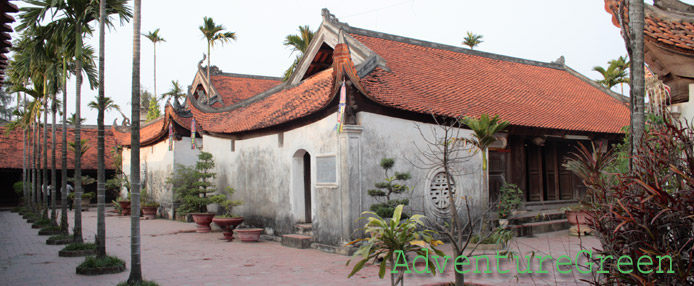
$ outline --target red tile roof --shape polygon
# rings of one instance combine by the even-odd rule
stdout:
[[[7,137],[5,134],[5,127],[0,125],[0,169],[23,169],[23,140],[23,130],[19,129],[14,129]],[[81,138],[88,140],[89,147],[86,152],[82,157],[82,169],[87,170],[94,170],[98,169],[97,160],[97,129],[93,127],[82,126],[81,133]],[[105,165],[107,170],[114,170],[113,163],[110,151],[115,145],[115,140],[107,125],[105,132]],[[62,140],[62,126],[56,126],[56,165],[58,169],[62,168],[61,160]],[[68,169],[74,169],[74,153],[68,149]],[[68,142],[74,142],[74,128],[68,128]],[[52,152],[49,144],[49,157],[48,159],[49,169],[52,165]],[[48,134],[48,142],[50,143],[52,139],[50,128]]]
[[[232,133],[259,129],[276,125],[309,115],[326,106],[332,97],[330,92],[333,85],[332,69],[327,69],[304,80],[298,85],[291,87],[285,87],[277,91],[258,95],[242,103],[230,110],[220,110],[213,112],[206,112],[201,110],[193,104],[189,104],[192,113],[198,123],[208,132],[223,133]]]
[[[281,79],[268,77],[233,74],[224,74],[211,75],[211,82],[218,94],[222,99],[223,104],[216,102],[211,106],[217,108],[224,106],[228,106],[242,101],[282,83]]]
[[[694,53],[694,19],[691,14],[688,18],[677,13],[670,12],[648,4],[644,4],[645,19],[644,32],[645,40],[657,43],[680,52],[690,53]],[[620,27],[618,18],[617,17],[620,3],[625,3],[621,0],[605,0],[605,8],[612,16],[612,21],[615,26]],[[628,7],[625,6],[624,13],[628,25]]]
[[[168,127],[169,123],[173,122],[186,130],[190,130],[192,121],[192,117],[185,117],[178,114],[169,103],[165,105],[165,115],[158,118],[140,127],[140,138],[141,146],[146,146],[154,144],[168,138]],[[118,144],[125,146],[131,146],[131,134],[127,127],[118,127],[113,125],[111,129],[114,136]],[[199,125],[196,125],[197,130],[202,130]],[[185,134],[185,136],[190,136],[190,134]]]
[[[361,81],[371,99],[381,104],[395,108],[421,113],[455,117],[463,115],[476,117],[485,113],[492,115],[497,114],[504,120],[508,120],[512,125],[578,131],[620,133],[621,128],[629,124],[630,113],[627,107],[594,84],[576,76],[558,64],[543,64],[475,52],[460,48],[416,44],[412,41],[388,39],[354,33],[350,35],[385,59],[389,71],[379,68],[364,77]]]

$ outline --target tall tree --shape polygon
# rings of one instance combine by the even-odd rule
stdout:
[[[152,96],[149,101],[147,114],[146,117],[146,122],[152,121],[161,116],[161,112],[159,102],[157,97],[156,96]]]
[[[152,32],[148,32],[148,34],[143,34],[144,36],[150,40],[153,44],[154,54],[153,53],[154,59],[154,64],[153,62],[154,68],[154,93],[155,97],[159,96],[157,92],[156,68],[156,44],[160,42],[165,42],[165,39],[159,36],[159,33],[160,29],[158,28]]]
[[[208,63],[207,68],[207,80],[210,81],[210,76],[211,46],[212,48],[216,42],[220,42],[223,46],[223,44],[231,42],[231,40],[236,40],[236,34],[233,32],[223,32],[226,28],[221,25],[217,25],[212,18],[204,17],[203,24],[199,28],[203,35],[203,38],[206,39],[208,48],[207,59]]]
[[[181,87],[179,82],[177,81],[172,80],[172,86],[170,90],[162,95],[162,99],[166,98],[168,102],[172,99],[176,101],[180,99],[185,97],[185,95],[186,95],[184,91]]]
[[[596,80],[597,83],[609,89],[613,87],[618,84],[628,83],[629,81],[626,70],[629,64],[624,57],[620,57],[609,61],[607,69],[600,66],[593,67],[593,70],[601,74],[603,78],[602,80]]]
[[[631,133],[630,142],[631,147],[630,166],[630,170],[633,168],[631,159],[638,153],[640,141],[643,136],[645,128],[645,78],[644,55],[644,4],[643,0],[632,0],[628,2],[629,29],[628,33],[622,33],[626,43],[627,51],[631,61],[630,72],[630,98],[631,116],[630,129]],[[625,23],[621,22],[621,27],[625,27]]]
[[[97,159],[98,163],[97,180],[97,239],[96,243],[97,247],[97,257],[102,258],[106,257],[106,238],[105,215],[105,168],[104,125],[105,101],[104,90],[105,86],[104,84],[105,78],[104,74],[105,70],[105,33],[106,11],[106,0],[99,0],[99,63],[98,67],[99,71],[99,86],[97,99],[98,103],[97,134]]]
[[[283,80],[285,81],[289,79],[289,78],[296,68],[300,60],[303,56],[307,49],[314,36],[314,32],[310,30],[309,25],[299,26],[299,34],[295,34],[287,35],[283,44],[288,47],[291,47],[292,51],[290,55],[296,52],[297,54],[295,59],[292,65],[285,71]]]
[[[483,43],[483,35],[479,35],[474,33],[470,31],[468,31],[466,35],[462,44],[470,47],[471,50],[474,50],[474,47],[478,46],[479,44]]]
[[[76,117],[81,119],[81,94],[84,45],[83,38],[86,34],[91,34],[90,23],[99,17],[99,2],[88,0],[36,0],[30,2],[31,6],[21,8],[23,12],[20,16],[22,23],[18,26],[19,30],[28,27],[37,27],[49,15],[51,21],[60,23],[57,27],[74,31],[74,49],[76,84],[75,100],[76,108]],[[76,202],[74,233],[73,240],[78,243],[83,241],[81,225],[81,205],[82,185],[80,144],[81,140],[81,127],[80,120],[75,120],[75,158],[74,162],[75,174],[75,204]],[[117,14],[122,22],[130,17],[130,10],[125,4],[126,0],[107,0],[107,8],[108,14]],[[109,26],[113,25],[109,22]]]
[[[141,185],[140,176],[140,114],[139,110],[140,104],[140,37],[141,15],[141,0],[134,0],[133,37],[133,52],[131,112],[132,121],[131,126],[131,168],[130,172],[131,180],[131,271],[127,281],[130,285],[142,282],[140,235],[140,223],[139,219],[140,213],[140,189]]]

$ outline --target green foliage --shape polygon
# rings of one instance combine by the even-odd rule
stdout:
[[[147,189],[148,188],[142,188],[141,193],[141,198],[142,206],[145,207],[159,207],[159,203],[154,200],[151,195]]]
[[[95,250],[96,248],[96,244],[92,243],[71,243],[64,247],[62,250],[68,251],[87,250]]]
[[[167,179],[167,183],[173,186],[174,195],[176,199],[180,204],[176,210],[178,213],[185,214],[197,212],[207,212],[207,205],[215,203],[222,203],[226,198],[226,194],[208,195],[217,191],[210,180],[216,177],[216,173],[212,172],[215,166],[212,155],[207,152],[201,152],[198,156],[198,160],[195,166],[191,167],[178,164],[175,169],[174,173]]]
[[[60,226],[54,225],[49,225],[40,229],[43,231],[57,231],[61,230]]]
[[[153,281],[151,281],[143,280],[143,281],[131,284],[126,281],[120,283],[116,285],[118,286],[158,286],[160,285]]]
[[[511,215],[512,211],[517,209],[522,203],[522,199],[523,192],[519,189],[517,185],[508,183],[504,183],[501,187],[499,191],[500,195],[498,206],[498,213],[500,218],[507,218]]]
[[[395,209],[391,219],[384,219],[373,212],[363,212],[362,215],[372,215],[368,217],[364,216],[358,219],[368,221],[362,229],[368,238],[361,238],[350,242],[346,245],[351,245],[362,242],[362,244],[349,261],[348,259],[347,266],[353,260],[358,260],[348,277],[351,277],[363,268],[366,263],[371,259],[375,264],[378,258],[384,258],[380,263],[379,276],[382,280],[386,272],[386,264],[390,261],[391,268],[397,256],[396,251],[402,251],[405,255],[412,253],[425,256],[429,252],[432,254],[426,257],[434,255],[444,256],[444,253],[436,248],[436,246],[444,243],[439,240],[435,240],[432,236],[436,233],[431,230],[418,230],[418,227],[424,227],[424,221],[426,217],[416,214],[405,220],[401,220],[403,205],[398,205]],[[429,268],[434,275],[436,273],[433,262],[429,260],[428,264]],[[404,280],[403,271],[399,271],[399,276],[398,280]],[[395,285],[394,281],[395,277],[391,275],[391,284]]]
[[[95,197],[95,193],[91,192],[83,192],[81,198],[83,200],[90,200]],[[68,199],[74,199],[74,195],[75,193],[73,192],[68,195]]]
[[[299,34],[295,34],[287,35],[283,44],[284,45],[292,49],[292,54],[297,53],[297,54],[293,63],[284,73],[283,81],[288,80],[292,73],[293,73],[301,58],[308,48],[308,47],[314,36],[314,32],[310,30],[309,25],[299,26]]]
[[[471,50],[472,49],[482,43],[483,41],[482,42],[483,35],[479,35],[474,33],[470,31],[468,31],[466,36],[464,38],[463,45],[469,46]]]
[[[46,218],[40,218],[33,224],[36,225],[37,225],[41,227],[46,227],[51,225],[51,223],[50,219]],[[37,215],[36,218],[41,217]]]
[[[226,217],[236,217],[236,216],[233,212],[233,208],[237,206],[242,205],[244,202],[241,200],[232,200],[231,198],[236,191],[236,190],[231,187],[226,187],[225,189],[225,193],[229,195],[227,200],[226,194],[223,200],[217,202],[221,208],[222,207],[225,210],[223,216]]]
[[[111,267],[115,267],[120,266],[125,267],[125,262],[119,258],[114,256],[105,256],[100,258],[92,256],[88,256],[77,268],[89,268],[91,269],[96,268]]]
[[[146,122],[148,122],[156,119],[161,116],[161,110],[159,102],[156,96],[151,96],[149,101],[147,114],[146,117]]]
[[[22,181],[18,181],[13,184],[13,189],[18,196],[21,197],[23,196],[23,183]]]
[[[397,182],[403,182],[409,180],[412,176],[408,173],[395,172],[393,176],[389,175],[390,170],[394,167],[395,161],[391,158],[384,158],[380,161],[380,165],[384,170],[386,179],[382,182],[377,182],[374,186],[379,189],[368,189],[367,194],[380,202],[371,205],[369,209],[382,217],[391,217],[397,205],[408,205],[409,201],[408,199],[391,199],[391,195],[400,194],[410,190],[408,186]]]
[[[593,70],[599,73],[603,76],[603,80],[596,80],[597,83],[609,89],[618,84],[629,83],[630,79],[627,73],[627,69],[628,69],[631,63],[625,57],[621,56],[616,59],[610,60],[608,63],[608,68],[606,69],[600,66],[593,67]]]
[[[473,145],[479,149],[482,153],[483,161],[483,170],[487,170],[487,163],[486,154],[487,148],[497,140],[495,134],[506,128],[510,123],[507,121],[501,121],[498,115],[490,118],[488,114],[482,114],[479,119],[471,117],[465,117],[460,121],[474,132],[472,139],[466,139],[465,142]]]
[[[73,236],[72,235],[60,234],[58,235],[56,235],[49,237],[49,240],[54,240],[52,241],[61,240],[72,240],[73,238]]]

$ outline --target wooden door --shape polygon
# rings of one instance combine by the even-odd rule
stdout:
[[[489,195],[490,203],[493,203],[497,201],[499,197],[499,190],[506,181],[507,176],[507,162],[509,153],[503,151],[489,151],[488,165],[489,167]]]
[[[536,145],[532,143],[528,143],[526,151],[527,151],[527,157],[528,187],[528,198],[527,196],[528,201],[541,201],[543,192],[543,177],[542,156],[541,147]]]

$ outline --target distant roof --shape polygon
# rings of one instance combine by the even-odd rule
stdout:
[[[261,76],[226,73],[218,73],[216,74],[210,74],[211,82],[220,97],[223,104],[218,101],[211,105],[213,107],[219,107],[231,105],[242,101],[282,83],[281,78]]]
[[[308,115],[326,106],[331,98],[330,90],[333,86],[332,68],[318,73],[303,81],[298,86],[279,86],[259,94],[248,100],[230,106],[231,110],[202,111],[200,106],[188,105],[196,120],[206,131],[218,133],[232,133],[259,129],[279,124]]]
[[[190,112],[182,110],[178,112],[175,109],[171,104],[167,103],[165,106],[165,115],[145,124],[140,127],[140,138],[141,146],[146,146],[154,144],[168,137],[168,129],[169,123],[174,123],[176,126],[176,130],[181,130],[184,132],[190,132],[193,117]],[[125,146],[131,146],[131,137],[130,128],[127,126],[117,126],[114,121],[111,130],[118,144]],[[201,131],[200,125],[196,124],[197,131]],[[190,136],[188,133],[184,135]]]
[[[5,126],[0,126],[0,169],[23,169],[23,130],[18,128],[14,130],[7,136],[5,136]],[[81,168],[85,170],[98,170],[97,159],[97,129],[93,126],[81,126],[81,139],[86,139],[89,147],[86,152],[82,157]],[[107,126],[105,129],[105,166],[107,170],[114,170],[111,151],[116,144],[113,135]],[[62,125],[56,125],[56,165],[58,169],[62,168],[61,160],[62,140]],[[67,169],[74,169],[74,151],[70,151],[68,147],[68,162]],[[74,128],[68,128],[68,142],[74,142]],[[50,147],[48,160],[49,168],[51,167],[52,153]],[[49,144],[51,141],[51,132],[49,128],[48,137]]]

